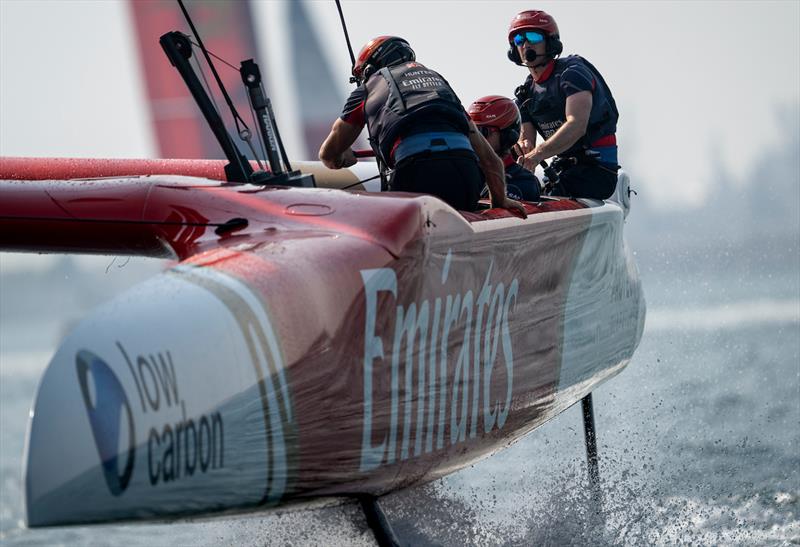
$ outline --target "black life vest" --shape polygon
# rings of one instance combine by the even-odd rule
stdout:
[[[580,56],[573,55],[562,59],[557,59],[552,73],[544,82],[536,83],[529,74],[524,84],[518,88],[517,97],[518,106],[526,111],[537,131],[546,140],[565,122],[566,95],[561,87],[561,79],[564,72],[570,67],[581,64],[590,71],[595,80],[595,87],[592,93],[592,107],[585,135],[568,150],[558,155],[567,157],[590,148],[592,144],[602,137],[615,134],[619,115],[614,99],[608,86],[602,76],[592,64]]]
[[[407,62],[395,66],[383,68],[369,77],[365,84],[367,91],[367,98],[365,104],[365,116],[371,145],[375,151],[387,165],[391,165],[390,160],[392,148],[399,138],[427,130],[447,128],[468,135],[469,127],[466,114],[456,94],[441,75],[416,62]]]

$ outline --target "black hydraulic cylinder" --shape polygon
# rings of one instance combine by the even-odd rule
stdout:
[[[250,181],[253,170],[249,162],[239,151],[231,139],[220,116],[196,75],[188,60],[191,55],[191,43],[185,35],[176,31],[172,31],[161,36],[159,41],[165,53],[174,67],[178,70],[203,114],[229,162],[225,167],[227,181],[246,183]]]
[[[271,112],[270,100],[264,94],[261,84],[262,80],[259,68],[253,60],[249,59],[241,62],[240,72],[242,79],[248,91],[253,109],[254,109],[261,133],[264,137],[267,156],[271,172],[276,176],[284,173],[281,163],[279,146]]]
[[[270,173],[261,173],[256,184],[266,184],[302,187],[315,187],[315,181],[313,175],[292,170],[282,142],[270,101],[263,91],[261,75],[258,66],[253,60],[249,59],[241,62],[240,73],[243,81],[248,90],[250,99],[266,149],[267,157],[270,168]]]

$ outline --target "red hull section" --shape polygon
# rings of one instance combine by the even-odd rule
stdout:
[[[324,189],[266,188],[170,175],[81,181],[0,181],[0,249],[61,250],[84,244],[82,252],[170,253],[183,263],[103,307],[67,337],[40,384],[29,439],[26,485],[29,524],[40,525],[148,517],[275,503],[292,498],[336,494],[381,493],[440,477],[504,447],[567,408],[627,364],[642,334],[644,306],[636,270],[622,242],[622,212],[616,205],[560,200],[529,204],[527,221],[493,209],[467,218],[433,197],[404,194],[366,194]],[[101,408],[116,408],[130,439],[102,420]],[[114,393],[116,398],[94,401],[85,386],[92,380],[98,393]],[[59,442],[62,431],[72,432],[68,447]],[[68,503],[80,491],[83,504]]]
[[[376,235],[403,233],[405,218],[399,217],[400,227],[383,221],[398,207],[413,207],[409,194],[372,194],[336,193],[314,190],[309,193],[280,187],[261,187],[224,183],[224,160],[123,160],[3,158],[0,162],[0,191],[4,197],[0,205],[0,249],[31,252],[63,252],[138,255],[184,259],[204,249],[240,243],[244,237],[258,236],[269,230],[298,230],[304,228],[348,233],[371,240]],[[585,208],[574,200],[553,200],[527,206],[529,214]],[[511,217],[507,210],[493,209],[477,213],[461,213],[470,222]],[[180,175],[198,178],[194,180],[171,178],[159,175]],[[403,195],[409,198],[389,200],[385,197]]]

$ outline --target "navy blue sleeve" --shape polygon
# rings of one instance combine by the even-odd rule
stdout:
[[[576,93],[583,91],[588,91],[593,92],[596,86],[596,82],[593,73],[586,67],[579,64],[574,64],[566,69],[561,76],[560,83],[560,87],[565,96],[568,97]]]

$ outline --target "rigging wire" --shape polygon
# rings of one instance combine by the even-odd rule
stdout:
[[[378,174],[373,176],[366,179],[360,180],[352,184],[340,188],[340,190],[346,190],[358,185],[378,178],[382,176],[381,175],[380,173]]]
[[[220,77],[215,68],[209,54],[204,45],[184,5],[183,0],[177,0],[180,7],[194,35],[197,39],[200,48],[204,55],[221,91],[226,102],[233,116],[237,131],[241,134],[240,122],[249,133],[249,129],[247,125],[238,113],[222,82]]]
[[[213,57],[234,70],[239,73],[239,69],[221,57],[206,49],[199,36],[181,0],[177,0],[183,10],[189,24],[199,43],[196,43],[187,37],[190,43],[194,46],[200,48],[203,52],[210,69],[214,75],[232,114],[239,138],[245,142],[258,165],[260,170],[264,171],[264,167],[252,143],[252,133],[247,125],[237,112],[209,56]],[[199,60],[195,55],[195,61],[198,72],[200,72],[208,94],[216,110],[220,111],[201,66]],[[257,124],[253,110],[252,104],[250,104],[251,114],[253,117],[253,123]],[[244,128],[239,127],[240,120]],[[259,141],[261,141],[260,133],[259,136]],[[261,146],[263,150],[263,142]]]
[[[242,137],[239,123],[240,117],[233,104],[220,78],[202,41],[182,0],[176,0],[192,32],[197,40],[207,62],[228,105],[234,118],[237,131]],[[248,174],[252,169],[246,159],[237,152],[234,159],[239,165],[240,172],[244,174],[246,179],[249,178]],[[227,139],[231,145],[234,144],[229,134]],[[249,133],[246,123],[242,120],[241,122]],[[232,146],[234,150],[236,150],[236,146]]]
[[[276,130],[276,137],[285,167],[288,171],[292,170],[279,132]],[[240,69],[209,50],[207,50],[209,54],[238,73],[241,73]],[[254,126],[258,125],[251,98],[248,93],[248,100],[251,112],[251,115]],[[267,156],[265,143],[264,143],[260,132],[257,132],[260,147],[265,157]],[[261,169],[264,169],[254,150],[252,145],[249,140],[243,139],[247,142]],[[189,39],[192,44],[200,48],[200,46]],[[262,93],[263,91],[263,84],[262,86]]]
[[[258,165],[260,170],[264,172],[264,167],[253,145],[251,135],[249,130],[245,129],[240,133],[240,137],[247,145],[254,158]]]
[[[207,79],[204,71],[197,56],[192,56],[191,59],[193,59],[196,67],[196,71],[200,73],[206,92],[215,108],[218,112],[220,111]],[[245,130],[242,130],[239,135],[240,139],[244,141],[248,146],[260,169],[265,170],[253,146],[251,141],[249,128],[245,128]],[[229,141],[231,140],[229,134],[228,136]]]
[[[210,58],[213,57],[236,72],[241,73],[239,68],[211,51],[206,49],[184,5],[182,0],[177,1],[193,33],[197,39],[197,44],[189,36],[187,38],[191,44],[201,49],[211,70],[230,109],[240,138],[246,142],[260,169],[264,169],[252,143],[250,130],[235,108]],[[356,62],[340,1],[335,0],[352,65],[354,68]],[[200,68],[199,62],[196,58],[198,69],[202,76],[208,93],[215,107],[219,110],[204,73]],[[276,134],[277,139],[281,154],[288,170],[291,170],[280,134]],[[379,174],[346,186],[341,189],[345,190],[383,176]],[[248,95],[248,101],[250,108],[253,123],[257,125],[252,101]],[[266,147],[259,132],[257,136],[261,150],[266,156]],[[244,129],[239,127],[240,121]]]
[[[201,66],[199,58],[195,55],[189,58],[193,60],[197,71],[200,75],[203,81],[204,87],[205,85],[205,90],[216,110],[219,112],[220,110],[216,102],[214,94],[213,94],[206,78],[205,73]]]
[[[258,127],[258,123],[250,94],[247,94],[250,111],[254,127]],[[263,153],[265,158],[269,157],[268,156],[266,147],[261,135],[261,131],[256,132],[261,152]],[[251,144],[251,150],[261,170],[264,171],[265,169],[258,157],[253,149]]]
[[[342,25],[343,30],[348,48],[352,64],[352,68],[354,68],[356,64],[356,60],[354,54],[347,29],[341,5],[339,0],[335,0],[339,14]]]
[[[239,68],[227,61],[223,58],[217,55],[208,49],[208,54],[229,67],[238,73],[239,72]],[[190,43],[196,47],[200,48],[201,46],[189,38]]]

